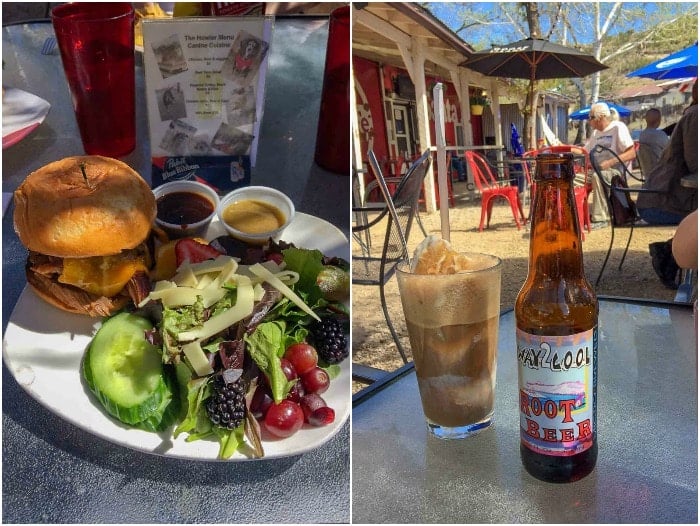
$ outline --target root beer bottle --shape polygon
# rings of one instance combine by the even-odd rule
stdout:
[[[550,154],[537,156],[535,199],[533,203],[528,276],[516,299],[515,308],[519,388],[521,459],[526,470],[536,478],[551,482],[568,482],[580,479],[592,471],[597,460],[596,398],[597,376],[598,302],[594,291],[584,275],[580,234],[573,191],[573,154]]]

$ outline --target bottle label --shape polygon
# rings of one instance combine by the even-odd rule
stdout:
[[[551,456],[571,456],[580,453],[592,447],[597,430],[596,425],[597,355],[598,335],[597,326],[587,331],[567,336],[549,336],[533,335],[517,329],[516,334],[519,381],[520,431],[522,444],[534,452]]]

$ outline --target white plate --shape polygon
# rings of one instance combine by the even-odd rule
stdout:
[[[171,430],[157,434],[127,427],[108,416],[86,387],[80,373],[80,363],[85,350],[100,323],[98,319],[68,313],[52,307],[39,298],[29,286],[22,292],[8,323],[3,344],[3,357],[8,368],[22,387],[34,398],[52,412],[83,429],[114,443],[149,453],[166,456],[200,460],[216,460],[218,452],[218,441],[203,440],[187,443],[184,434],[173,440]],[[322,396],[335,411],[335,421],[330,425],[316,428],[306,425],[292,437],[280,440],[263,440],[266,459],[300,454],[321,446],[338,432],[350,414],[351,402],[350,359],[341,363],[341,374],[331,382],[330,388]],[[281,238],[300,247],[320,249],[324,254],[349,259],[349,243],[344,233],[324,220],[298,212],[293,221]],[[222,225],[213,222],[206,238],[211,239],[223,233]],[[237,453],[229,461],[249,460],[244,455]]]
[[[32,94],[16,88],[6,88],[3,97],[2,122],[3,149],[13,145],[20,141],[43,122],[50,108],[50,103]]]

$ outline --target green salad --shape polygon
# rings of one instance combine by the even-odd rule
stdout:
[[[236,258],[191,245],[196,241],[185,238],[187,259],[180,261],[173,279],[156,281],[147,297],[137,305],[104,320],[87,349],[82,364],[83,376],[96,399],[110,416],[132,427],[158,433],[171,429],[174,437],[185,436],[187,441],[218,440],[220,458],[227,459],[237,452],[250,457],[263,457],[265,437],[286,438],[306,426],[329,425],[334,419],[334,412],[321,397],[340,370],[339,364],[347,357],[348,312],[345,302],[350,291],[347,261],[325,258],[321,251],[273,245],[259,262],[243,265]]]

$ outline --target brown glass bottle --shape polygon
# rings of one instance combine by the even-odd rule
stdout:
[[[597,460],[596,396],[597,374],[597,336],[598,302],[594,291],[584,275],[581,241],[573,190],[573,154],[551,154],[538,156],[535,183],[535,194],[531,216],[531,233],[528,276],[515,302],[516,338],[518,351],[521,459],[526,470],[536,478],[551,482],[568,482],[580,479],[592,471]]]

